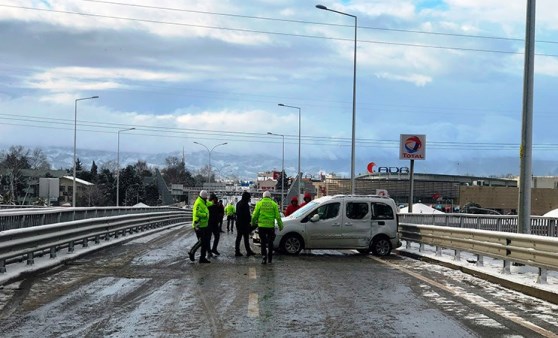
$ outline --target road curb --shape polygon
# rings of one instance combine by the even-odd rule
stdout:
[[[489,274],[470,268],[449,262],[435,259],[435,258],[424,256],[418,254],[405,251],[395,250],[398,255],[407,257],[439,265],[456,270],[458,270],[462,272],[482,279],[502,286],[509,289],[558,305],[558,294],[553,292],[522,284],[503,278]]]

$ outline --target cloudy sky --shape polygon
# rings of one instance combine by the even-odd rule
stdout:
[[[30,147],[73,146],[75,99],[96,96],[100,98],[78,101],[77,148],[116,151],[118,129],[137,128],[120,134],[120,151],[154,153],[207,151],[193,141],[212,147],[223,142],[229,143],[215,150],[239,155],[256,154],[281,156],[281,138],[266,133],[285,134],[286,159],[296,159],[298,152],[298,109],[278,106],[278,102],[301,108],[302,158],[306,161],[345,159],[350,168],[354,33],[353,18],[315,8],[319,1],[297,0],[213,0],[187,1],[121,0],[111,1],[77,0],[52,1],[0,0],[0,117],[0,143],[7,145],[19,144]],[[319,0],[326,7],[358,16],[356,123],[357,172],[364,172],[368,161],[387,166],[402,166],[398,152],[400,134],[425,134],[427,138],[427,162],[441,173],[460,173],[459,164],[485,158],[516,157],[518,174],[521,130],[526,0],[364,0],[342,1]],[[558,155],[557,125],[558,29],[558,1],[538,0],[537,5],[533,155],[536,159],[553,161]],[[496,165],[493,174],[502,174]]]

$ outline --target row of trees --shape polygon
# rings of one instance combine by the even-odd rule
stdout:
[[[52,170],[51,166],[42,150],[38,148],[31,150],[21,146],[13,146],[0,154],[0,185],[3,189],[0,199],[3,204],[14,204],[24,196],[28,193],[29,183],[22,174],[23,169],[45,170],[44,177],[53,177],[48,171]],[[157,168],[151,167],[144,161],[139,160],[134,164],[120,169],[119,188],[120,205],[132,205],[140,202],[150,205],[157,205],[161,203],[156,180],[154,178]],[[116,204],[116,163],[112,162],[105,163],[99,168],[94,160],[88,170],[78,158],[76,164],[76,177],[85,180],[94,184],[85,195],[79,197],[75,204],[79,206],[111,206]],[[184,162],[177,157],[171,156],[166,159],[165,166],[159,170],[167,186],[171,184],[181,184],[187,187],[200,187],[207,181],[209,167],[204,167],[200,171],[193,173],[187,169]],[[74,168],[64,169],[71,177]],[[215,181],[212,174],[211,179]],[[23,202],[27,199],[23,197]]]

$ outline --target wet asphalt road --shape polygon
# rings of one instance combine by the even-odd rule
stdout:
[[[0,290],[0,337],[301,337],[553,337],[558,330],[558,307],[455,271],[395,255],[385,258],[361,255],[351,251],[317,251],[297,256],[276,255],[272,265],[260,265],[261,257],[234,257],[234,235],[222,233],[220,248],[221,256],[212,259],[212,263],[203,265],[189,261],[186,252],[196,239],[190,228],[182,226],[155,236],[151,235],[93,253],[41,275],[8,285]]]

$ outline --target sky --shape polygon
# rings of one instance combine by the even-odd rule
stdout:
[[[0,53],[0,144],[43,148],[73,145],[74,121],[77,125],[77,149],[116,151],[120,129],[120,151],[150,154],[175,152],[204,153],[222,143],[215,151],[239,156],[254,155],[281,157],[282,137],[266,133],[284,135],[286,161],[297,161],[300,117],[301,156],[306,163],[337,160],[346,162],[346,174],[350,169],[353,96],[354,18],[314,7],[318,4],[358,17],[355,108],[356,172],[365,172],[369,161],[379,166],[408,166],[408,161],[398,159],[400,134],[426,135],[426,161],[417,161],[415,170],[458,175],[482,166],[494,174],[519,173],[519,145],[521,141],[526,0],[406,0],[298,1],[294,0],[198,1],[135,0],[100,1],[90,0],[50,1],[0,0],[0,30],[2,34]],[[533,129],[533,160],[553,163],[558,151],[555,128],[556,86],[558,74],[558,2],[551,0],[537,0]],[[497,166],[500,158],[513,162],[512,168]]]

